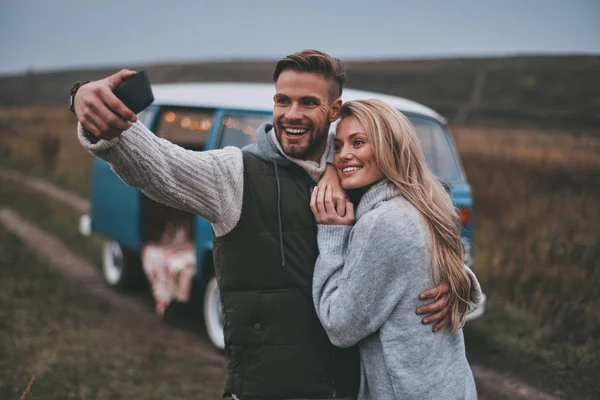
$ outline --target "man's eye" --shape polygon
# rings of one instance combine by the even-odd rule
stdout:
[[[316,104],[318,103],[313,100],[305,100],[303,103],[304,105],[309,106],[313,106],[318,105]]]
[[[287,99],[283,98],[278,98],[277,100],[276,98],[276,103],[279,104],[288,104],[289,101]]]

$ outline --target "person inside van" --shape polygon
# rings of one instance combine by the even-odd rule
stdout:
[[[414,128],[403,114],[379,100],[356,100],[343,105],[335,139],[335,165],[344,189],[357,191],[360,197],[355,215],[353,202],[348,201],[345,215],[339,215],[334,208],[331,187],[314,189],[310,205],[318,225],[318,241],[319,253],[313,277],[313,299],[319,319],[333,344],[342,347],[358,345],[361,359],[361,386],[358,400],[430,399],[437,398],[477,399],[474,379],[466,356],[462,328],[467,314],[470,282],[463,266],[463,252],[460,236],[460,219],[449,195],[427,165]],[[439,281],[447,281],[452,289],[447,299],[450,312],[450,328],[437,335],[431,334],[414,313],[419,292]]]
[[[319,321],[312,303],[312,276],[318,254],[316,224],[309,205],[310,189],[318,182],[332,186],[339,214],[345,215],[345,192],[341,189],[335,168],[330,164],[332,144],[328,139],[330,124],[338,118],[342,103],[341,96],[346,75],[344,63],[318,50],[305,50],[285,57],[276,64],[273,77],[276,88],[272,123],[263,124],[256,132],[257,142],[241,150],[235,147],[203,152],[186,150],[154,135],[136,117],[111,91],[135,72],[125,70],[101,80],[78,85],[71,90],[73,109],[79,121],[78,133],[81,144],[93,154],[107,161],[125,183],[140,188],[147,196],[170,207],[178,208],[200,216],[211,222],[214,233],[214,265],[220,291],[224,316],[225,351],[229,360],[225,394],[244,399],[262,398],[277,399],[352,399],[358,392],[360,377],[359,355],[356,347],[341,349],[331,343]],[[442,282],[436,287],[422,293],[420,299],[436,299],[431,304],[419,305],[418,312],[425,314],[424,322],[436,322],[435,330],[447,325],[449,319],[446,301],[450,292],[448,282]],[[472,281],[471,301],[477,306],[481,293],[474,275],[470,275]]]

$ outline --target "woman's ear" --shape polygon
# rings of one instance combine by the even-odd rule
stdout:
[[[337,98],[333,103],[331,107],[330,122],[329,120],[330,123],[336,121],[339,117],[342,105],[342,101],[341,98]]]

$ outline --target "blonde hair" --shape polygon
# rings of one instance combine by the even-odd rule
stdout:
[[[346,102],[341,108],[341,119],[354,115],[362,127],[372,148],[376,163],[383,173],[395,186],[401,195],[405,198],[418,210],[425,219],[431,252],[432,274],[435,282],[445,281],[449,284],[451,292],[447,303],[450,311],[450,328],[453,333],[465,323],[467,311],[470,285],[470,281],[464,269],[463,256],[463,248],[460,238],[460,219],[448,193],[427,165],[418,138],[412,125],[403,114],[379,100],[359,100]]]

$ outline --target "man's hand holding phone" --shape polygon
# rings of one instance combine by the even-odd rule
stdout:
[[[73,109],[83,128],[95,137],[99,139],[109,140],[119,135],[130,127],[137,119],[135,112],[129,108],[121,99],[128,101],[127,94],[131,94],[133,89],[138,97],[143,95],[143,104],[148,105],[153,99],[149,84],[146,85],[149,93],[144,92],[140,94],[139,90],[131,85],[121,85],[136,75],[136,71],[122,70],[117,73],[101,80],[90,82],[81,86],[78,90],[73,100]],[[134,106],[139,106],[139,102]]]

